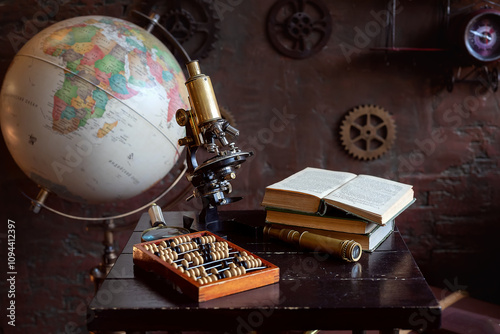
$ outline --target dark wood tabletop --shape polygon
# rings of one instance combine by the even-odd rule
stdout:
[[[263,237],[256,226],[264,225],[265,211],[222,211],[220,215],[228,229],[224,231],[228,240],[280,267],[280,281],[275,284],[203,302],[196,302],[172,288],[165,279],[153,273],[148,273],[134,265],[132,255],[133,245],[140,243],[141,232],[150,226],[147,214],[143,216],[113,268],[88,306],[88,329],[92,331],[103,330],[139,331],[156,330],[184,330],[219,331],[231,333],[247,333],[251,331],[304,330],[321,329],[325,330],[342,329],[356,330],[375,329],[386,331],[394,329],[431,329],[440,327],[441,309],[397,229],[372,253],[363,252],[360,261],[353,263],[345,262],[324,254],[305,251],[283,242]],[[189,212],[165,212],[166,224],[182,226],[183,216],[195,216]]]

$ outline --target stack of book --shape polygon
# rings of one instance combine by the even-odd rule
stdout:
[[[415,201],[412,186],[398,182],[378,177],[308,167],[277,183],[266,187],[265,193],[262,204],[266,209],[266,223],[271,224],[275,227],[293,229],[301,232],[306,231],[339,239],[350,239],[360,243],[364,251],[372,252],[393,232],[395,218]]]

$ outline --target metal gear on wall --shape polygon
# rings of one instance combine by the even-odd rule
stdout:
[[[271,8],[268,14],[267,21],[267,34],[273,46],[282,54],[292,58],[301,59],[306,58],[320,51],[326,44],[330,37],[332,29],[332,19],[327,6],[320,0],[278,0]]]
[[[160,1],[154,5],[162,14],[159,23],[165,27],[182,45],[192,59],[198,59],[207,57],[210,51],[214,48],[215,44],[219,37],[218,33],[220,29],[220,21],[211,1],[201,0],[183,0],[181,1]],[[177,56],[176,51],[173,54]]]
[[[363,105],[354,108],[348,113],[345,116],[340,127],[340,135],[342,144],[347,152],[356,158],[363,160],[370,160],[378,158],[390,149],[396,137],[396,126],[394,120],[388,112],[379,106],[371,105]]]

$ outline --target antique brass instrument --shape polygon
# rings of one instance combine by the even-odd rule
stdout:
[[[276,238],[289,243],[295,244],[303,248],[327,253],[346,261],[351,262],[355,262],[359,260],[362,254],[362,248],[360,244],[352,240],[341,240],[316,234],[305,231],[301,233],[295,230],[274,228],[270,226],[266,226],[264,229],[264,235]]]

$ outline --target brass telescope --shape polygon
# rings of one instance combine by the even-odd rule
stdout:
[[[355,262],[360,259],[362,252],[362,246],[353,240],[341,240],[316,234],[305,231],[301,233],[295,230],[274,228],[270,226],[266,226],[264,229],[264,235],[265,235],[279,239],[288,243],[295,244],[303,248],[327,253],[346,261],[351,262]]]

